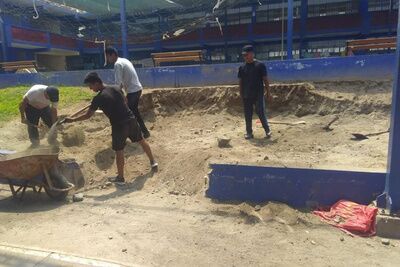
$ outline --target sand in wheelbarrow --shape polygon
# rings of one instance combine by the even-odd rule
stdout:
[[[62,144],[67,147],[80,146],[81,146],[84,144],[85,140],[85,136],[84,132],[81,128],[73,126],[65,130],[65,131],[62,136]]]

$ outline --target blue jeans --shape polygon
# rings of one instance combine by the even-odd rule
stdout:
[[[244,109],[246,125],[246,131],[248,134],[252,134],[252,121],[254,106],[256,107],[256,112],[259,118],[266,133],[270,131],[269,125],[267,119],[265,108],[265,100],[264,95],[263,95],[253,98],[243,98]]]

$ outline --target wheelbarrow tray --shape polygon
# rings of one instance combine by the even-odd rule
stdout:
[[[22,152],[10,154],[4,156],[0,156],[0,183],[9,185],[14,197],[17,197],[18,192],[21,192],[21,200],[25,192],[26,188],[31,188],[36,192],[40,192],[43,188],[50,197],[57,200],[63,200],[74,186],[72,184],[70,188],[62,189],[55,188],[48,174],[48,170],[60,162],[58,158],[58,150],[53,148],[42,148],[40,149],[30,150]]]
[[[49,169],[53,166],[58,162],[58,151],[50,148],[46,148],[44,149],[37,149],[20,152],[3,156],[0,157],[0,179],[10,179],[15,180],[19,179],[28,180],[42,175],[44,169]]]

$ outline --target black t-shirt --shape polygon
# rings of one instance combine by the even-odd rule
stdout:
[[[90,108],[93,112],[100,108],[109,119],[111,124],[114,125],[119,124],[125,122],[134,117],[133,113],[129,108],[125,100],[125,96],[123,94],[122,90],[116,86],[105,86],[105,88],[96,95],[93,99]]]
[[[245,98],[254,98],[260,95],[264,95],[264,88],[263,77],[267,76],[267,72],[266,65],[259,61],[256,60],[252,63],[246,63],[239,67],[238,78],[242,80],[243,96]]]

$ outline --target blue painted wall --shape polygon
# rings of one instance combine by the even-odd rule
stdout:
[[[375,199],[384,189],[386,173],[358,172],[330,170],[279,168],[235,165],[216,164],[211,166],[212,171],[209,177],[209,186],[205,196],[223,201],[246,201],[258,203],[269,201],[276,201],[286,203],[294,207],[319,206],[329,206],[341,199],[350,200],[362,204],[368,204]]]
[[[308,59],[284,61],[271,61],[267,62],[270,80],[274,82],[301,81],[326,81],[377,80],[392,79],[395,66],[395,57],[392,53],[382,55],[371,55],[347,57],[340,57],[317,59]],[[138,69],[138,75],[143,85],[148,88],[200,86],[212,85],[237,84],[237,71],[239,64],[215,64],[209,65],[180,66],[174,67],[148,68]],[[67,72],[52,72],[33,74],[0,74],[0,88],[18,85],[28,85],[37,83],[57,85],[81,86],[84,77],[87,71],[71,71]],[[114,79],[112,70],[97,70],[106,83],[113,83]]]

